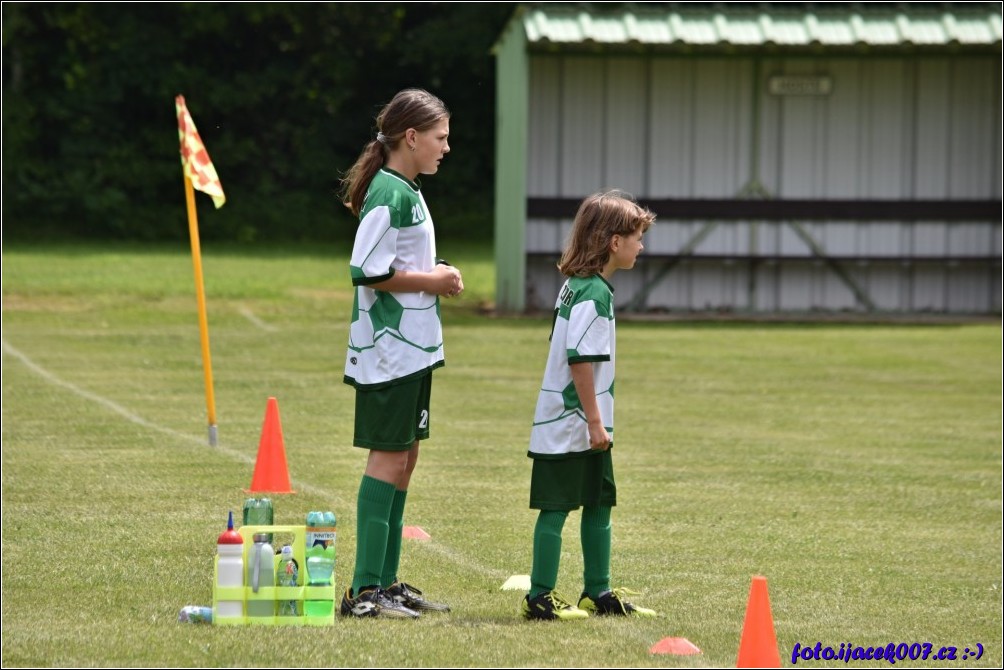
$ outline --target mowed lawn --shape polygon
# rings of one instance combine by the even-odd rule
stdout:
[[[214,545],[231,509],[237,518],[253,475],[267,401],[277,398],[293,494],[273,495],[277,524],[300,525],[309,510],[332,509],[339,518],[337,586],[351,581],[355,544],[355,497],[366,454],[352,445],[353,392],[341,382],[351,298],[345,247],[247,249],[202,245],[219,446],[207,445],[207,408],[192,265],[187,246],[8,246],[3,250],[2,479],[2,661],[4,666],[695,667],[735,666],[752,576],[765,575],[782,666],[790,666],[795,648],[929,644],[934,651],[955,646],[957,660],[901,660],[896,667],[999,667],[1002,662],[1002,341],[1000,321],[913,324],[638,321],[619,315],[615,465],[619,496],[613,515],[613,582],[639,592],[632,599],[661,613],[654,620],[592,619],[579,623],[529,623],[516,615],[522,592],[500,589],[509,576],[530,574],[534,512],[527,507],[530,464],[525,449],[548,344],[550,316],[497,317],[484,310],[494,296],[491,250],[441,241],[441,252],[464,271],[466,295],[443,304],[447,366],[434,376],[431,430],[409,493],[405,524],[426,530],[430,540],[405,539],[400,576],[454,609],[413,622],[337,620],[330,628],[225,627],[177,623],[183,605],[211,605]],[[558,591],[574,601],[583,587],[577,512],[566,523]],[[684,656],[649,653],[652,646],[668,637],[689,639],[702,653]],[[799,667],[886,667],[887,661],[799,660]]]

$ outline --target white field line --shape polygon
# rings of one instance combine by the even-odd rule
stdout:
[[[241,306],[239,309],[240,314],[246,318],[247,320],[260,329],[267,332],[276,332],[278,329],[274,326],[263,321],[256,316],[251,309],[245,306]]]

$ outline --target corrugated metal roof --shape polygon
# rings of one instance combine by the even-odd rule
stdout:
[[[777,6],[759,10],[748,6],[708,5],[688,7],[684,6],[657,9],[640,6],[615,10],[556,5],[539,5],[526,11],[521,18],[530,47],[569,45],[660,47],[755,47],[772,45],[778,47],[905,47],[996,46],[999,50],[1002,40],[1002,21],[1000,3],[944,3],[926,6],[887,6],[874,8],[818,4],[799,8]]]

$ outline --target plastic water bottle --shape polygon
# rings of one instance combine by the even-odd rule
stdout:
[[[257,594],[262,587],[274,587],[274,550],[269,541],[267,533],[256,533],[253,537],[254,544],[248,557],[246,584],[252,588],[252,592]],[[275,616],[276,603],[275,599],[266,599],[262,600],[248,598],[247,603],[247,617],[271,617]]]
[[[336,534],[336,518],[333,512],[310,511],[306,518],[306,558],[307,582],[309,586],[333,586],[333,578],[336,556],[335,548]],[[306,600],[304,606],[304,614],[311,616],[333,616],[333,600]]]
[[[243,552],[243,538],[233,527],[233,511],[228,514],[227,530],[220,534],[217,543],[217,579],[216,586],[221,587],[243,587],[244,583]],[[237,617],[243,617],[244,613],[243,604],[243,600],[218,600],[216,614],[218,618]]]
[[[182,623],[212,623],[213,619],[213,607],[189,605],[182,608],[178,617],[178,621]]]
[[[243,507],[243,525],[248,526],[269,526],[273,525],[274,514],[272,501],[266,497],[258,498],[254,496],[245,500]],[[268,533],[268,543],[273,543],[273,534]]]
[[[279,562],[276,571],[276,577],[275,582],[278,587],[293,587],[297,586],[298,578],[298,566],[293,554],[293,547],[285,544],[282,548]],[[298,600],[280,600],[278,607],[278,616],[298,616]]]

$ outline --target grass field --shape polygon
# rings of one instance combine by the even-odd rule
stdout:
[[[523,593],[499,589],[508,576],[529,573],[534,513],[527,508],[530,462],[524,455],[551,324],[547,317],[510,319],[483,316],[476,307],[493,296],[491,252],[477,247],[441,250],[465,272],[466,295],[444,306],[448,366],[435,376],[431,433],[410,491],[405,523],[425,528],[432,540],[405,540],[401,576],[455,609],[414,622],[340,620],[326,628],[220,627],[177,623],[182,605],[211,603],[214,544],[230,509],[238,515],[253,473],[267,398],[277,397],[294,495],[275,496],[276,523],[300,525],[307,510],[332,508],[339,517],[337,584],[343,588],[351,577],[355,538],[355,496],[366,453],[351,447],[353,392],[340,382],[351,300],[345,249],[245,251],[202,245],[220,446],[207,447],[206,410],[192,265],[187,248],[9,246],[3,251],[2,484],[2,666],[734,667],[752,575],[766,575],[782,664],[788,667],[794,646],[917,644],[958,647],[957,661],[900,661],[896,667],[999,667],[1002,662],[1002,342],[1000,321],[973,324],[619,323],[616,472],[621,495],[613,516],[613,582],[642,593],[633,599],[663,614],[654,620],[593,619],[571,624],[528,623],[515,614]],[[577,513],[565,527],[559,591],[575,599],[582,585]],[[665,637],[685,637],[703,651],[695,656],[652,655],[648,649]],[[978,643],[986,650],[979,660],[961,656]],[[853,661],[846,666],[880,667],[888,663]],[[799,667],[843,664],[800,660]]]

